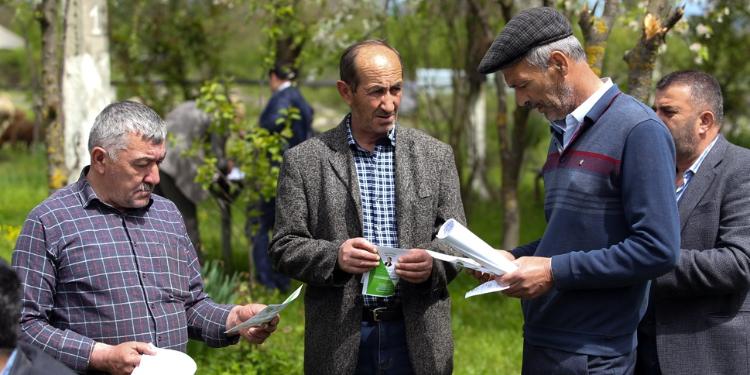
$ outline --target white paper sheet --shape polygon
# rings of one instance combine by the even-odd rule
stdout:
[[[145,354],[141,356],[140,364],[132,371],[131,375],[163,375],[167,374],[174,375],[194,375],[197,369],[197,366],[194,360],[187,354],[174,350],[169,349],[157,348],[150,344],[156,352],[155,356]]]
[[[260,326],[265,323],[269,322],[284,309],[289,304],[296,299],[299,295],[303,286],[301,284],[282,304],[273,304],[269,305],[265,308],[249,319],[237,325],[224,333],[228,334],[238,332],[242,329],[255,326]]]
[[[442,240],[465,255],[479,263],[480,265],[494,275],[501,275],[516,270],[517,266],[457,221],[453,219],[449,219],[441,227],[437,235],[438,239]]]
[[[481,266],[479,263],[472,259],[463,257],[458,257],[445,254],[429,250],[426,250],[433,258],[450,263],[455,264],[461,267],[467,268],[486,273],[491,273],[491,271]]]
[[[469,291],[465,293],[465,298],[469,298],[473,296],[495,292],[497,292],[508,288],[508,286],[497,283],[496,280],[491,280]]]

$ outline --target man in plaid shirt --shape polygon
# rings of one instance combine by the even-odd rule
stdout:
[[[152,109],[139,103],[124,101],[109,105],[97,116],[89,137],[90,165],[84,168],[78,181],[56,192],[31,211],[27,218],[13,254],[13,265],[23,285],[20,338],[38,347],[77,371],[103,371],[115,374],[129,374],[140,362],[141,354],[155,354],[148,345],[185,351],[188,337],[202,340],[211,346],[223,346],[236,343],[239,339],[223,333],[266,307],[260,303],[240,306],[215,304],[204,292],[199,263],[180,214],[172,202],[150,193],[159,182],[159,164],[165,157],[165,123]],[[278,317],[267,326],[241,330],[240,335],[252,343],[261,343],[275,330]]]

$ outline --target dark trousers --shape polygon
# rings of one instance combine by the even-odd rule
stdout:
[[[404,319],[392,321],[370,322],[362,322],[358,362],[355,374],[360,375],[408,375],[413,373],[409,358]]]
[[[656,342],[655,328],[653,325],[653,321],[644,321],[639,328],[638,335],[638,345],[637,358],[635,372],[636,375],[661,375]]]
[[[588,355],[562,351],[550,348],[535,346],[524,342],[522,368],[522,375],[633,375],[636,355],[635,351],[623,356],[608,357]]]
[[[252,242],[253,246],[252,254],[255,268],[256,279],[263,285],[269,288],[278,289],[284,292],[288,290],[290,283],[290,278],[273,270],[268,254],[269,240],[269,233],[273,228],[275,221],[275,199],[268,201],[264,201],[256,206],[260,212],[260,216],[249,221],[250,225],[257,225],[257,227],[253,232]]]

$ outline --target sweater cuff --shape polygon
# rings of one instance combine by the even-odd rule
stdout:
[[[565,254],[557,255],[551,257],[551,263],[552,275],[555,287],[559,290],[571,289],[573,284],[572,275],[572,270],[570,262],[570,252]]]

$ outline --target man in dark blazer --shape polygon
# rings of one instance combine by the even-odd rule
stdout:
[[[287,120],[291,121],[291,134],[286,147],[291,148],[303,142],[312,136],[312,124],[314,111],[293,83],[297,76],[297,71],[291,65],[278,63],[269,72],[269,85],[273,94],[263,111],[260,118],[260,126],[274,133],[282,132]],[[286,291],[289,286],[289,278],[273,270],[267,253],[269,242],[269,231],[274,227],[275,209],[275,198],[257,203],[260,214],[257,218],[253,218],[246,223],[256,228],[248,228],[248,233],[252,232],[253,252],[253,259],[255,266],[257,280],[262,284],[268,287]],[[296,110],[296,114],[290,113],[292,107]]]
[[[677,153],[676,189],[681,227],[681,253],[676,269],[653,281],[648,312],[640,324],[637,370],[638,374],[750,374],[750,301],[747,296],[750,285],[750,172],[750,150],[731,144],[719,133],[723,116],[721,88],[711,75],[695,71],[682,71],[669,74],[658,82],[655,100],[656,112],[669,128],[673,136]]]
[[[342,56],[337,90],[352,110],[337,127],[286,152],[279,179],[275,231],[269,254],[278,270],[308,284],[305,299],[305,372],[309,374],[450,374],[452,370],[453,346],[447,285],[456,275],[456,269],[431,258],[424,249],[452,252],[434,238],[439,228],[450,217],[465,222],[454,158],[449,146],[419,131],[396,125],[402,85],[402,68],[399,53],[382,41],[364,41],[349,47]],[[361,275],[379,265],[377,245],[410,249],[395,261],[400,280],[393,295],[381,298],[363,294]]]
[[[21,310],[21,286],[15,271],[0,257],[0,375],[71,375],[76,374],[64,365],[45,353],[40,349],[32,345],[17,341],[18,337],[19,321]]]

